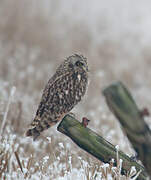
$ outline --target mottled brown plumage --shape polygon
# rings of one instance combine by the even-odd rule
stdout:
[[[32,128],[27,131],[26,135],[29,136],[33,136],[34,140],[38,137],[43,130],[47,129],[56,123],[63,118],[65,114],[69,113],[72,109],[81,99],[84,95],[86,91],[88,80],[88,67],[86,58],[81,55],[79,55],[75,54],[75,55],[70,56],[60,65],[56,71],[56,72],[48,82],[43,92],[42,98],[40,103],[35,117],[32,123],[31,124]]]

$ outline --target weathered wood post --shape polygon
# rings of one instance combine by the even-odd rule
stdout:
[[[142,162],[146,169],[149,175],[151,176],[151,131],[145,122],[142,115],[130,93],[126,88],[121,82],[117,82],[104,89],[103,93],[106,99],[106,101],[111,111],[112,111],[119,121],[122,127],[133,147],[137,153],[138,157]]]
[[[110,143],[96,133],[90,129],[86,127],[86,128],[77,120],[73,117],[69,115],[66,115],[58,126],[57,128],[58,130],[59,131],[64,134],[71,138],[78,146],[97,158],[98,159],[105,163],[109,163],[112,158],[114,158],[116,161],[116,148]],[[147,176],[147,174],[142,166],[135,161],[130,158],[125,154],[121,151],[119,151],[119,158],[123,160],[122,167],[122,173],[125,174],[130,170],[132,166],[135,166],[137,171],[142,170],[141,174],[140,174],[138,179],[143,180],[145,180]]]

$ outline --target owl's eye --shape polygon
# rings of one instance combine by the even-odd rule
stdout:
[[[78,66],[83,66],[84,64],[80,61],[76,61],[75,65]]]

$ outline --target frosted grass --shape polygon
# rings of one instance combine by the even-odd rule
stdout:
[[[2,137],[3,131],[5,123],[6,123],[8,111],[9,111],[9,107],[12,99],[15,93],[16,89],[16,87],[12,87],[8,101],[5,112],[3,117],[2,124],[0,130],[0,140]]]
[[[120,174],[122,165],[122,160],[118,160],[119,163],[117,167],[113,166],[115,160],[108,164],[103,165],[91,156],[81,150],[71,142],[71,140],[56,131],[56,127],[52,128],[43,134],[41,138],[35,142],[24,136],[29,124],[34,117],[41,95],[44,86],[57,67],[64,58],[73,53],[79,52],[85,55],[88,59],[90,67],[90,82],[86,97],[73,111],[78,119],[86,115],[91,121],[88,126],[113,144],[118,144],[120,149],[131,156],[135,153],[122,132],[118,122],[108,108],[101,94],[101,90],[107,85],[114,81],[121,80],[130,88],[131,92],[140,108],[144,106],[151,109],[151,100],[150,91],[151,87],[150,78],[151,74],[150,67],[150,43],[150,18],[151,14],[150,7],[151,3],[145,0],[141,2],[128,0],[121,2],[120,0],[114,1],[97,0],[94,2],[90,0],[65,2],[46,0],[21,1],[15,0],[12,3],[8,0],[0,1],[0,107],[0,132],[1,136],[0,149],[0,173],[1,177],[6,179],[63,179],[78,179],[87,180],[114,179],[117,175],[122,179],[126,178]],[[137,178],[140,172],[136,172],[134,167],[131,168],[128,178]],[[23,174],[16,159],[15,153],[16,151],[21,164]],[[151,117],[145,119],[151,127]],[[13,86],[17,87],[17,91],[13,90]]]

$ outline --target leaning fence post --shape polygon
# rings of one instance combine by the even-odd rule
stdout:
[[[143,117],[132,96],[125,86],[120,82],[118,82],[111,85],[104,89],[103,93],[106,99],[106,101],[111,111],[112,111],[119,121],[121,125],[133,147],[137,153],[138,157],[142,162],[146,169],[149,175],[151,176],[151,131],[148,126],[145,122]]]
[[[57,128],[57,130],[71,138],[78,146],[97,158],[98,159],[105,163],[109,163],[112,158],[116,160],[116,148],[112,144],[107,141],[102,137],[90,129],[86,127],[83,126],[82,123],[81,123],[73,117],[69,115],[66,115],[60,123]],[[122,173],[126,175],[126,173],[130,170],[132,166],[136,166],[135,167],[137,171],[141,170],[142,171],[138,179],[143,180],[145,180],[147,176],[147,174],[145,171],[144,167],[139,164],[135,161],[130,158],[125,154],[121,151],[119,151],[119,158],[123,160],[122,167]]]

